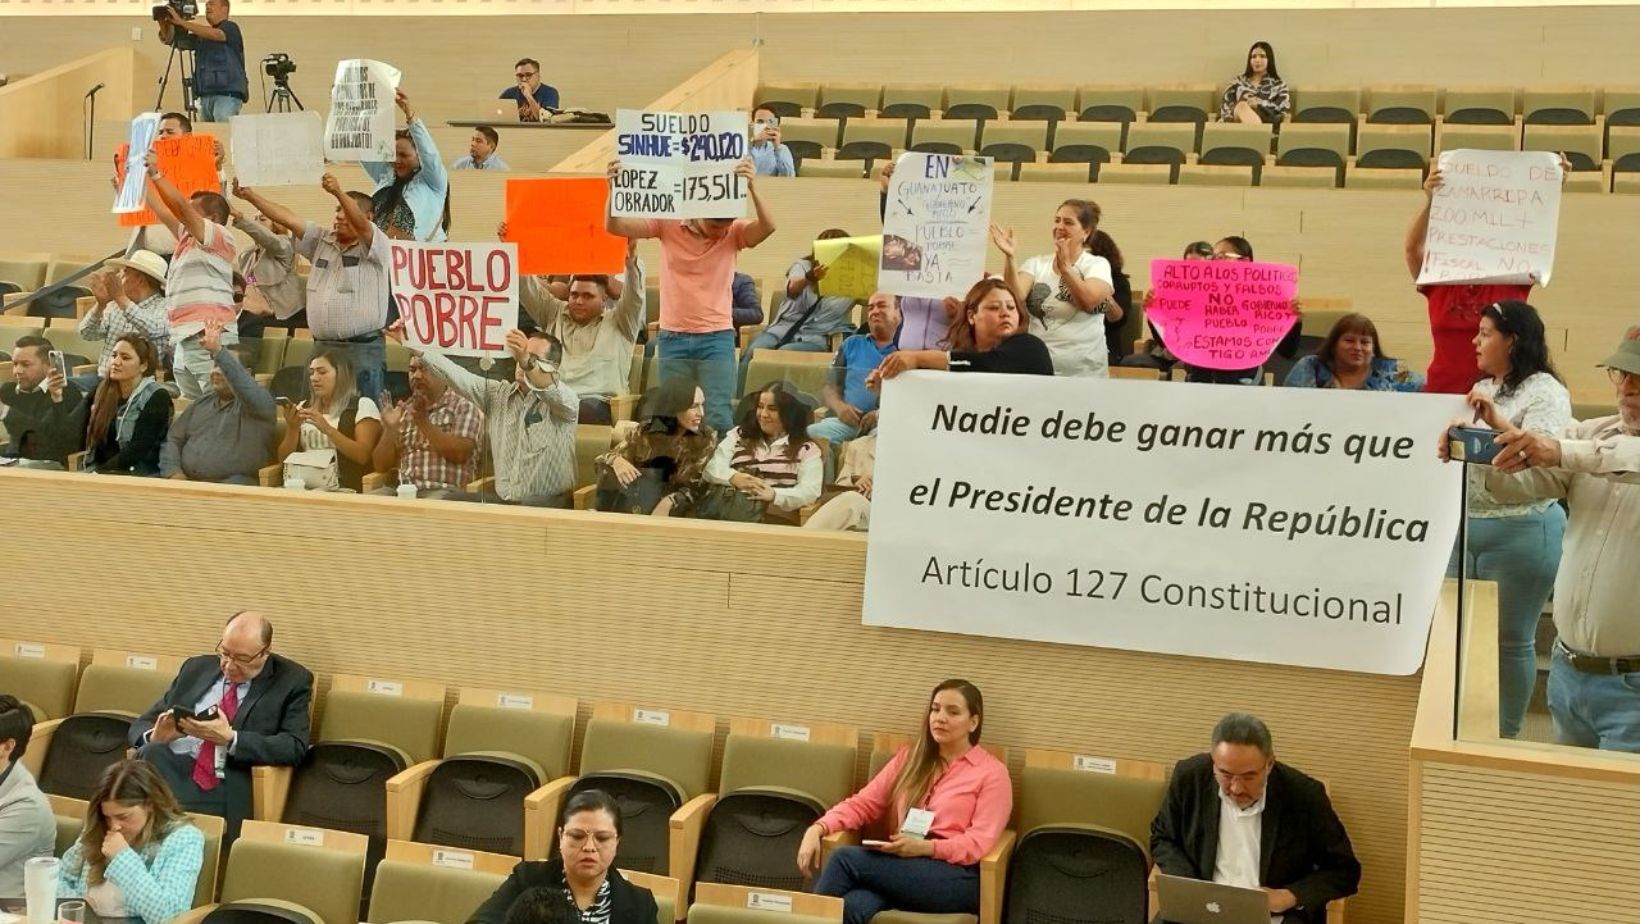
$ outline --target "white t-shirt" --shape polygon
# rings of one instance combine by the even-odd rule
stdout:
[[[1108,376],[1108,355],[1104,312],[1085,312],[1077,307],[1055,269],[1053,255],[1043,255],[1027,259],[1018,270],[1033,277],[1032,291],[1027,294],[1027,313],[1029,317],[1029,332],[1036,335],[1048,346],[1056,375],[1104,377]],[[1106,259],[1083,251],[1074,266],[1084,279],[1098,279],[1109,285],[1113,282],[1110,266]]]
[[[299,439],[300,450],[334,450],[334,444],[329,436],[310,423],[304,422],[301,427]],[[376,404],[369,398],[360,396],[354,423],[369,419],[380,421],[380,413]],[[340,408],[337,413],[327,413],[324,418],[332,427],[339,427],[341,418]],[[334,473],[336,468],[335,455],[332,451],[331,465]]]

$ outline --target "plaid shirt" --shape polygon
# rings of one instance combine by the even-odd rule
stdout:
[[[128,308],[120,308],[117,302],[110,302],[100,311],[90,311],[79,321],[78,332],[83,339],[104,341],[97,363],[99,376],[105,375],[116,343],[122,337],[128,334],[135,334],[148,340],[162,359],[170,355],[169,328],[166,311],[166,298],[163,292],[159,292]]]
[[[162,924],[192,908],[197,881],[203,862],[204,838],[199,829],[189,823],[173,828],[162,838],[139,849],[129,848],[116,855],[105,867],[105,880],[123,891],[126,913],[146,924]],[[59,875],[58,898],[83,898],[91,887],[80,844],[76,842],[63,856]]]
[[[457,464],[448,461],[434,449],[427,438],[406,413],[400,428],[400,457],[398,473],[399,484],[414,484],[421,490],[444,489],[462,490],[477,477],[479,454],[478,444],[482,435],[482,414],[476,406],[451,389],[447,389],[439,400],[428,409],[428,420],[433,427],[449,435],[473,440],[476,447],[465,463]]]

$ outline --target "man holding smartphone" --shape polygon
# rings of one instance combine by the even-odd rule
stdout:
[[[795,176],[794,160],[789,148],[781,143],[780,118],[770,109],[760,108],[755,110],[750,135],[750,154],[756,174],[760,176]]]
[[[88,403],[84,392],[68,380],[62,369],[53,367],[51,355],[62,355],[43,337],[32,335],[17,340],[12,352],[13,381],[0,384],[0,419],[4,424],[8,442],[0,446],[0,455],[52,463],[65,467],[68,455],[84,449],[87,424]]]
[[[224,847],[237,837],[241,822],[252,814],[252,768],[261,765],[296,766],[306,753],[309,742],[313,677],[303,666],[272,652],[273,625],[260,614],[243,610],[229,619],[215,653],[187,659],[165,695],[132,723],[129,738],[141,758],[153,763],[170,785],[184,809],[225,817],[228,824]]]

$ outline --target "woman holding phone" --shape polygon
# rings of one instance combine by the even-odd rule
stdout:
[[[978,914],[979,905],[979,862],[996,844],[1011,813],[1012,791],[1006,765],[978,746],[983,722],[983,701],[979,689],[964,679],[951,679],[938,684],[931,694],[917,743],[902,748],[862,790],[835,806],[805,832],[796,860],[800,869],[809,874],[820,869],[822,839],[833,832],[858,830],[873,822],[886,821],[890,839],[839,848],[828,858],[813,891],[844,898],[844,924],[866,924],[884,909],[937,914]]]

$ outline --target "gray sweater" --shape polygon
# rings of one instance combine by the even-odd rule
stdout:
[[[166,478],[181,470],[192,481],[220,482],[232,479],[254,484],[259,469],[274,462],[276,430],[276,404],[272,395],[265,390],[226,347],[213,357],[229,383],[235,398],[223,404],[212,390],[194,402],[172,423],[160,460],[160,474]]]
[[[56,833],[55,816],[46,797],[39,789],[29,769],[15,762],[0,784],[0,898],[22,898],[24,894],[24,864],[29,858],[54,856]]]

